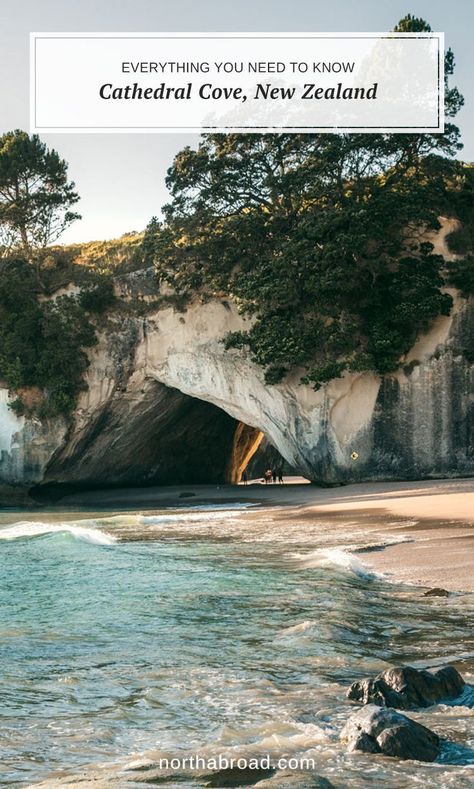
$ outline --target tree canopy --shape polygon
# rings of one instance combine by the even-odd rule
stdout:
[[[253,316],[251,329],[226,336],[226,347],[248,347],[254,360],[265,368],[267,383],[277,383],[293,368],[303,369],[302,379],[316,387],[345,371],[375,370],[381,374],[393,370],[412,345],[418,331],[427,327],[435,316],[449,313],[452,299],[443,291],[445,264],[424,237],[426,229],[438,229],[438,215],[453,213],[457,198],[468,188],[463,164],[451,158],[461,147],[458,128],[450,121],[463,103],[462,95],[446,83],[446,124],[444,134],[206,134],[196,150],[187,147],[177,155],[166,179],[173,200],[164,208],[165,223],[160,227],[154,217],[145,236],[144,247],[148,259],[154,258],[159,277],[187,296],[225,294],[235,301],[242,313]],[[397,25],[400,30],[430,30],[425,21],[408,16]],[[454,70],[454,58],[451,51],[446,52],[446,80]]]
[[[3,263],[0,272],[0,376],[12,391],[17,391],[17,398],[13,405],[17,412],[23,413],[29,410],[45,417],[61,414],[67,415],[74,406],[78,391],[83,387],[83,375],[89,363],[85,349],[97,344],[94,326],[90,320],[90,305],[83,305],[81,297],[63,296],[53,300],[38,300],[34,271],[30,265],[21,260],[10,260]],[[43,390],[39,403],[29,409],[24,400],[22,390],[33,387]]]
[[[80,200],[73,183],[68,180],[68,166],[55,150],[49,150],[36,134],[31,136],[17,129],[0,136],[0,244],[9,254],[12,250],[20,251],[26,260],[33,262],[38,256],[38,251],[57,240],[63,231],[80,216],[70,209]]]

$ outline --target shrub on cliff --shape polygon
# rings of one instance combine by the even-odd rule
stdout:
[[[395,369],[421,329],[426,328],[437,315],[450,313],[451,299],[442,290],[445,263],[422,238],[424,228],[438,229],[438,214],[452,211],[453,195],[462,193],[467,182],[463,166],[451,158],[461,148],[458,129],[450,121],[464,101],[456,89],[446,85],[446,129],[444,134],[257,135],[251,134],[205,135],[197,150],[186,148],[178,154],[166,177],[173,201],[164,208],[165,224],[159,227],[154,219],[145,236],[147,258],[154,258],[158,275],[182,295],[226,293],[254,320],[251,330],[228,335],[226,347],[248,347],[254,360],[266,368],[267,382],[276,383],[292,368],[304,368],[303,379],[317,386],[347,370],[375,370],[382,373]],[[424,21],[409,17],[399,23],[399,30],[430,30]],[[450,50],[446,55],[446,75],[452,74],[455,62]]]
[[[460,226],[447,237],[449,249],[457,255],[456,260],[449,263],[447,267],[449,282],[461,291],[462,295],[466,297],[474,294],[474,163],[464,166],[464,173],[465,187],[459,197],[457,207],[457,214],[461,222]]]
[[[103,312],[114,304],[115,298],[112,277],[108,274],[95,274],[94,280],[83,287],[79,296],[79,303],[86,311],[99,314]]]
[[[21,393],[16,401],[14,409],[18,412],[32,411],[42,416],[52,416],[69,413],[74,406],[77,394],[82,385],[82,377],[88,365],[88,358],[85,349],[94,345],[96,341],[94,328],[79,300],[71,296],[63,296],[55,300],[39,301],[37,296],[35,277],[29,265],[19,260],[3,263],[0,272],[0,376],[12,391],[33,387],[41,389],[45,397],[29,407]]]

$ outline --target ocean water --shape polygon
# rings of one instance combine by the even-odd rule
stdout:
[[[473,595],[424,598],[422,590],[371,574],[357,558],[357,549],[375,541],[356,521],[338,528],[274,508],[225,505],[156,511],[3,513],[0,517],[0,785],[12,787],[36,784],[61,787],[76,774],[107,777],[112,787],[148,786],[147,773],[160,756],[231,754],[235,756],[312,757],[317,773],[341,788],[466,787],[474,786],[474,695],[469,688],[455,705],[438,705],[421,713],[408,713],[445,737],[440,760],[431,765],[345,752],[338,735],[353,706],[344,698],[350,682],[404,662],[420,667],[454,663],[469,683],[474,681]],[[159,785],[204,786],[192,776]],[[393,540],[400,539],[394,522]]]

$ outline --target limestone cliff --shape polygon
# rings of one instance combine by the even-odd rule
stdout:
[[[3,389],[0,400],[0,481],[7,484],[124,485],[234,480],[238,469],[250,455],[261,431],[292,467],[313,481],[329,484],[367,479],[468,475],[474,473],[474,418],[473,389],[474,305],[456,295],[451,316],[439,318],[428,333],[420,337],[398,372],[382,379],[374,374],[347,374],[316,391],[300,384],[297,372],[281,385],[266,386],[262,370],[241,350],[225,351],[221,338],[248,325],[232,303],[222,298],[206,303],[196,300],[182,313],[172,307],[149,309],[144,317],[111,315],[90,355],[91,363],[86,376],[87,389],[81,395],[70,426],[57,419],[41,425],[37,420],[18,419],[7,407],[8,393]],[[134,274],[116,284],[121,298],[151,300],[149,277]],[[435,242],[447,257],[444,238],[450,227],[447,222]]]

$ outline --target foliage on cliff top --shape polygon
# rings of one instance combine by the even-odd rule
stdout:
[[[18,413],[36,414],[43,417],[66,415],[73,409],[78,393],[83,386],[83,375],[89,364],[86,350],[96,343],[95,329],[91,319],[94,313],[100,312],[110,304],[112,296],[110,282],[104,279],[90,284],[77,296],[61,296],[52,300],[38,298],[36,276],[30,265],[22,259],[2,261],[0,268],[0,377],[10,390],[18,393],[13,408]],[[33,398],[29,403],[28,388],[41,389],[41,396]]]
[[[466,297],[474,294],[474,164],[465,165],[465,173],[466,187],[463,191],[458,204],[458,215],[461,222],[460,227],[449,235],[447,240],[450,250],[460,257],[447,265],[449,282],[460,290],[461,294]]]
[[[158,275],[182,295],[226,293],[236,301],[242,312],[255,318],[251,330],[227,336],[227,347],[248,347],[254,360],[265,367],[267,382],[277,383],[293,368],[305,368],[304,379],[317,387],[346,370],[358,371],[370,369],[383,373],[393,370],[412,345],[418,331],[427,328],[434,317],[450,313],[451,297],[442,292],[445,263],[422,238],[422,229],[439,227],[437,216],[450,213],[467,188],[464,166],[450,158],[461,148],[458,130],[451,120],[464,101],[458,91],[446,84],[446,129],[444,134],[258,135],[206,134],[196,151],[187,147],[176,156],[167,178],[173,201],[163,209],[167,220],[162,228],[154,218],[144,237],[144,250],[156,263]],[[398,25],[403,30],[429,30],[423,20],[407,18]],[[455,65],[451,50],[446,53],[446,75],[452,74]]]
[[[97,275],[131,271],[143,265],[140,255],[142,237],[141,233],[126,233],[119,239],[61,246],[52,246],[69,225],[81,216],[72,209],[80,199],[73,182],[69,180],[67,162],[53,149],[48,149],[36,134],[31,136],[20,130],[14,130],[0,136],[0,260],[21,259],[35,267],[38,290],[48,294],[71,283],[88,284]]]
[[[90,316],[106,311],[115,301],[111,272],[136,255],[140,237],[133,233],[115,242],[102,242],[71,247],[49,246],[79,215],[71,210],[79,199],[74,183],[69,180],[67,163],[36,136],[17,130],[0,136],[0,377],[10,390],[18,392],[13,408],[19,413],[37,413],[43,416],[67,414],[72,410],[88,364],[86,349],[96,343],[95,329]],[[78,295],[58,295],[58,290],[72,284],[81,286]]]
[[[142,265],[140,255],[143,233],[135,232],[124,233],[120,238],[102,241],[93,241],[68,245],[63,249],[69,254],[76,265],[96,269],[104,269],[112,273],[118,272],[123,273],[134,270]]]
[[[117,239],[52,246],[43,251],[41,266],[41,290],[47,294],[51,294],[60,288],[72,284],[84,286],[104,276],[110,277],[139,269],[143,266],[141,249],[143,237],[143,233],[132,232],[125,234]],[[3,257],[6,261],[16,256],[4,252]]]
[[[17,413],[47,417],[61,414],[67,416],[74,408],[78,393],[84,385],[83,377],[89,363],[86,351],[96,343],[95,329],[103,326],[112,308],[132,312],[134,307],[130,302],[121,302],[114,296],[114,275],[120,275],[143,267],[141,244],[143,234],[129,233],[116,240],[50,247],[42,254],[40,283],[33,267],[22,257],[5,251],[0,257],[0,382],[18,395],[12,406]]]

